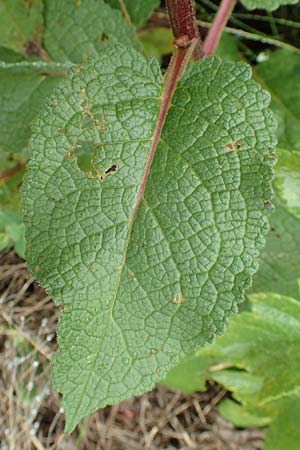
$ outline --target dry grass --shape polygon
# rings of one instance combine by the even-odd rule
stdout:
[[[24,264],[13,252],[0,255],[0,450],[157,450],[186,449],[213,450],[258,450],[262,448],[263,430],[237,430],[217,414],[215,407],[226,394],[222,387],[209,382],[206,392],[198,393],[188,396],[160,387],[147,394],[101,410],[84,420],[70,436],[63,434],[64,418],[59,395],[51,390],[49,375],[51,368],[51,360],[56,347],[55,333],[58,312],[51,300],[39,286],[33,281]]]

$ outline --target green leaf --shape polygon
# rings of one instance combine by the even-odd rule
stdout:
[[[58,85],[62,77],[58,75],[67,67],[55,64],[21,62],[16,64],[0,63],[0,102],[1,106],[0,115],[0,132],[1,136],[0,147],[0,151],[5,151],[13,153],[21,152],[27,146],[31,133],[30,125],[32,121],[43,109],[43,102],[51,93],[54,87]]]
[[[238,50],[238,42],[237,38],[226,33],[223,33],[223,34],[219,43],[216,51],[216,55],[219,56],[224,59],[229,61],[233,61],[237,62],[241,61],[241,57]]]
[[[229,399],[226,399],[218,405],[218,410],[221,415],[227,420],[231,422],[236,426],[241,428],[258,427],[264,427],[270,424],[271,420],[269,417],[261,416],[255,414],[248,410],[243,406]],[[271,449],[274,450],[274,448]]]
[[[161,62],[164,55],[172,53],[173,47],[172,43],[174,38],[170,29],[166,28],[150,28],[139,31],[139,39],[143,46],[145,56],[149,58],[150,57],[155,57]]]
[[[151,14],[156,7],[159,6],[160,2],[159,0],[142,0],[144,1],[136,0],[122,0],[129,16],[133,23],[137,25],[142,25],[145,21]],[[120,0],[104,0],[114,8],[120,8]]]
[[[43,27],[43,18],[42,14],[43,10],[43,4],[42,0],[1,0],[0,5],[0,27],[1,31],[0,36],[0,46],[6,47],[20,53],[26,54],[29,46],[39,47],[41,43]]]
[[[298,280],[300,277],[300,220],[294,216],[282,205],[277,201],[275,204],[275,211],[270,220],[271,229],[267,237],[267,243],[261,254],[260,261],[260,268],[253,280],[252,292],[276,292],[283,295],[291,296],[300,299]]]
[[[300,375],[299,371],[300,359],[299,349],[300,341],[300,302],[291,298],[285,297],[275,294],[257,294],[251,296],[252,311],[239,314],[231,324],[226,334],[218,339],[211,352],[230,362],[237,367],[245,369],[251,374],[263,378],[263,383],[259,393],[259,403],[263,404],[292,394],[300,389]],[[243,395],[243,384],[242,387],[240,395]]]
[[[136,39],[134,27],[126,22],[123,18],[121,12],[113,9],[102,0],[82,0],[78,1],[72,0],[52,0],[45,3],[45,29],[44,42],[45,48],[52,59],[61,62],[71,61],[75,63],[79,63],[87,59],[89,55],[96,53],[109,42],[113,42],[120,41],[122,44],[139,49],[139,45]]]
[[[207,58],[192,66],[183,77],[175,94],[151,170],[137,215],[135,211],[161,102],[162,80],[157,61],[147,61],[133,50],[113,45],[103,50],[97,59],[70,71],[67,81],[57,90],[46,111],[36,125],[32,142],[33,156],[23,192],[24,214],[27,228],[29,266],[37,278],[64,309],[60,320],[59,341],[60,350],[55,361],[54,386],[65,395],[63,402],[67,416],[66,430],[71,431],[80,418],[101,407],[149,389],[190,350],[213,339],[214,335],[223,331],[227,318],[235,312],[252,275],[257,269],[258,251],[264,243],[263,235],[268,229],[266,214],[270,208],[269,197],[273,158],[268,150],[274,146],[274,119],[268,108],[269,97],[252,78],[248,65],[222,62],[219,58]],[[77,164],[78,151],[90,156],[92,170],[85,170]]]
[[[283,5],[294,4],[300,3],[299,2],[299,0],[241,0],[245,7],[251,10],[258,8],[263,9],[265,9],[269,11],[272,11],[278,8]]]
[[[173,369],[168,372],[166,378],[159,383],[163,385],[175,390],[178,390],[187,394],[197,391],[205,391],[206,380],[210,378],[209,373],[209,368],[217,362],[217,359],[210,355],[206,356],[202,355],[198,356],[197,352],[192,352],[180,361],[180,363]]]
[[[22,219],[21,215],[12,211],[5,211],[0,209],[0,249],[2,250],[9,246],[9,245],[13,245],[17,254],[23,259],[25,255],[25,245],[26,247],[25,238],[25,226]]]
[[[279,153],[279,160],[276,166],[276,171],[275,186],[278,194],[286,208],[295,216],[300,219],[300,152],[289,152],[278,148],[277,153]],[[300,226],[298,230],[300,232]]]
[[[299,420],[300,414],[300,395],[295,395],[282,400],[280,406],[280,410],[278,415],[267,432],[263,450],[299,450],[300,434]]]
[[[300,151],[300,91],[299,87],[300,83],[300,56],[292,53],[286,50],[280,49],[273,53],[267,61],[256,66],[254,72],[254,76],[271,94],[272,99],[271,106],[276,118],[278,125],[277,135],[279,147],[292,151],[295,150]]]

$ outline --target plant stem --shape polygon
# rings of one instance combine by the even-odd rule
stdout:
[[[119,0],[119,2],[120,8],[122,12],[125,19],[128,23],[132,23],[131,19],[127,10],[126,6],[124,2],[124,0]]]
[[[220,40],[223,31],[231,14],[237,0],[222,0],[221,4],[215,17],[213,23],[205,40],[203,48],[204,56],[210,56],[214,54]]]
[[[198,61],[202,56],[201,43],[201,39],[196,19],[196,12],[194,2],[194,0],[166,0],[167,12],[168,10],[170,24],[175,38],[174,42],[175,46],[183,47],[189,45],[192,40],[196,39],[197,41],[194,46],[194,51],[193,55]]]
[[[139,207],[144,195],[150,171],[154,158],[161,136],[162,131],[167,117],[169,108],[178,82],[185,68],[193,54],[199,42],[197,38],[193,38],[188,47],[181,47],[175,46],[170,64],[165,76],[165,85],[162,97],[160,110],[155,129],[153,134],[152,141],[144,172],[135,206],[129,223],[133,224],[135,220]]]
[[[0,173],[0,181],[5,181],[9,179],[26,167],[26,162],[18,162],[14,167],[7,169]]]

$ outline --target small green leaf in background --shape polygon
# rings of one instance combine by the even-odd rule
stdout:
[[[218,339],[212,348],[206,347],[206,350],[214,354],[218,354],[223,360],[228,361],[240,369],[243,368],[251,374],[262,378],[263,382],[256,399],[252,396],[254,406],[257,401],[261,404],[290,395],[300,388],[300,374],[299,370],[300,360],[299,348],[300,344],[300,302],[291,298],[268,293],[251,295],[252,311],[239,314],[231,324],[226,334]],[[242,384],[239,396],[244,396],[244,388]],[[248,404],[251,400],[247,396]]]
[[[235,401],[228,399],[223,400],[218,407],[218,410],[223,417],[227,420],[231,422],[236,426],[241,428],[258,427],[264,427],[270,424],[271,418],[257,415],[259,414],[253,414],[240,404]],[[274,450],[274,448],[271,449]]]
[[[96,59],[70,71],[67,81],[60,86],[35,127],[32,143],[33,155],[23,192],[24,217],[28,228],[28,260],[31,271],[64,309],[60,322],[59,339],[60,350],[55,360],[54,381],[56,389],[63,393],[67,419],[66,430],[70,432],[81,418],[102,406],[114,403],[149,389],[181,358],[194,348],[212,340],[216,333],[222,333],[228,317],[235,313],[253,274],[257,269],[258,250],[263,246],[268,227],[273,159],[269,149],[275,146],[275,122],[269,108],[269,95],[252,79],[249,66],[239,63],[226,63],[217,58],[207,58],[191,66],[183,77],[175,94],[151,170],[146,189],[133,225],[131,223],[160,107],[162,87],[162,78],[157,60],[147,61],[135,51],[119,45],[105,47]],[[84,141],[96,150],[91,160],[95,170],[90,175],[78,165],[75,154]]]
[[[66,67],[58,64],[47,64],[43,62],[21,62],[16,64],[0,62],[0,102],[1,106],[0,115],[0,132],[1,136],[0,145],[0,151],[4,151],[12,153],[16,153],[20,152],[26,148],[31,134],[30,124],[39,112],[43,111],[45,99],[49,97],[54,87],[59,84]]]
[[[225,60],[229,61],[233,61],[237,62],[241,61],[241,57],[238,50],[238,42],[237,38],[227,33],[223,33],[223,34],[216,51],[216,55],[219,56]]]
[[[278,414],[267,432],[263,450],[299,450],[300,434],[299,420],[300,414],[300,397],[299,393],[295,393],[295,395],[284,398],[280,401],[279,410]]]
[[[275,202],[275,210],[270,219],[270,231],[267,237],[267,243],[261,254],[259,271],[255,274],[251,291],[254,292],[274,292],[300,299],[298,279],[300,278],[300,220],[292,214],[277,200]]]
[[[251,10],[256,8],[270,10],[268,11],[272,11],[278,8],[283,5],[296,4],[300,1],[298,0],[241,0],[245,7]]]
[[[295,150],[300,151],[300,140],[299,136],[300,124],[300,56],[284,49],[280,49],[271,54],[268,60],[254,67],[254,76],[270,93],[272,98],[271,107],[275,115],[278,125],[277,133],[278,139],[278,146],[287,150],[293,151]]]
[[[189,361],[190,367],[197,366],[196,362],[200,363],[198,367],[198,376],[203,385],[203,377],[217,381],[232,391],[234,400],[226,400],[220,404],[219,409],[226,419],[230,420],[237,426],[265,426],[272,422],[267,435],[264,450],[275,450],[298,449],[300,436],[299,420],[300,408],[300,374],[299,370],[300,358],[299,348],[300,344],[300,302],[294,299],[274,294],[255,294],[250,297],[252,310],[248,312],[242,312],[231,321],[225,335],[216,339],[215,343],[199,350],[194,353],[194,362]],[[182,369],[187,363],[186,359],[170,372],[163,384],[172,386],[172,381],[182,374]],[[186,371],[186,383],[190,381],[192,374]]]
[[[32,0],[28,1],[24,0],[0,0],[0,46],[6,47],[19,53],[27,54],[29,46],[40,47],[42,38],[43,28],[43,4],[42,0]]]
[[[278,148],[277,153],[279,156],[279,160],[276,166],[276,170],[275,187],[279,196],[282,200],[287,210],[300,219],[300,152],[289,152]],[[300,129],[299,131],[299,137],[300,135]]]
[[[172,53],[173,45],[172,47],[173,36],[171,30],[168,28],[158,28],[148,28],[140,31],[138,35],[140,41],[143,46],[144,54],[147,58],[151,57],[155,57],[161,62],[164,55]]]
[[[143,24],[145,21],[151,14],[156,7],[159,6],[160,2],[159,0],[121,0],[123,1],[129,16],[132,22],[138,26]],[[114,8],[120,8],[120,0],[104,0]]]
[[[102,0],[80,0],[80,2],[73,0],[52,0],[45,3],[45,26],[44,43],[46,51],[55,62],[65,62],[70,61],[76,63],[80,63],[86,59],[90,54],[97,54],[100,49],[109,42],[115,42],[120,41],[122,44],[139,49],[139,45],[136,38],[134,27],[126,22],[119,10],[113,9]]]
[[[25,239],[25,226],[22,219],[21,215],[15,212],[11,211],[5,211],[0,208],[0,250],[3,250],[9,246],[10,244],[14,246],[16,252],[21,258],[25,258],[25,248],[26,244]]]

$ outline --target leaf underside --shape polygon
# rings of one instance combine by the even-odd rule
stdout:
[[[299,3],[299,0],[241,0],[245,7],[251,10],[256,8],[270,10],[268,11],[272,11],[284,5],[295,4]]]
[[[223,331],[227,318],[234,313],[257,266],[258,251],[264,243],[263,235],[268,229],[266,214],[270,208],[270,182],[274,158],[271,150],[275,145],[273,117],[268,108],[269,96],[251,77],[249,66],[239,63],[225,63],[217,58],[208,58],[192,66],[182,79],[175,94],[134,224],[130,226],[161,102],[162,82],[159,66],[155,60],[147,61],[133,50],[114,45],[102,51],[98,58],[71,70],[65,84],[59,87],[42,117],[36,124],[32,141],[33,155],[23,191],[23,203],[27,232],[29,266],[34,275],[63,308],[59,329],[59,352],[56,357],[53,379],[56,389],[63,392],[67,419],[66,430],[71,431],[79,419],[102,406],[114,403],[149,389],[190,350],[213,339],[214,335]]]

